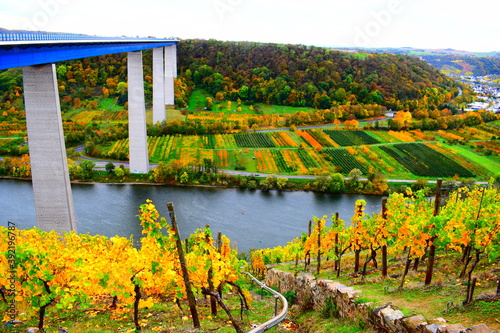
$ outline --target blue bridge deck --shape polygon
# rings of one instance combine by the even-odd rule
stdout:
[[[170,39],[146,38],[114,37],[100,37],[71,34],[56,34],[28,33],[20,34],[0,34],[0,69],[4,69],[56,62],[61,61],[102,55],[142,50],[160,47],[169,46],[178,43],[178,40]]]

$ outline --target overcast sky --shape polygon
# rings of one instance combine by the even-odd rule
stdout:
[[[342,47],[405,47],[428,48],[451,48],[470,51],[500,51],[500,2],[496,0],[319,0],[19,0],[0,0],[0,28],[80,33],[104,36],[144,36],[213,39],[239,41],[254,41]]]

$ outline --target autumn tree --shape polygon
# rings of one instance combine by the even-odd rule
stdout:
[[[207,109],[211,110],[213,105],[213,101],[211,97],[206,97],[205,101],[205,105]]]

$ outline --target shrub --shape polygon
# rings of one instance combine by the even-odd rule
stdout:
[[[282,294],[285,298],[289,304],[290,305],[292,305],[295,301],[297,293],[294,291],[288,291]]]
[[[335,302],[334,297],[330,296],[325,299],[325,301],[324,305],[320,311],[321,316],[326,319],[329,318],[333,317],[338,318],[339,316],[339,311]]]

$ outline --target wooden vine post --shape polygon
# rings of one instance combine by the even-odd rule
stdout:
[[[321,220],[318,220],[318,235],[317,244],[318,248],[317,259],[317,274],[319,275],[321,267],[321,228]]]
[[[209,290],[215,292],[215,288],[213,282],[213,266],[211,262],[210,265],[208,272],[208,280]],[[212,295],[210,296],[211,312],[213,316],[217,316],[217,302],[216,298]],[[208,223],[205,227],[205,240],[207,244],[207,247],[210,247],[212,245],[210,240],[210,236],[208,232],[209,231],[209,227]]]
[[[382,279],[386,279],[388,275],[387,248],[387,246],[388,245],[384,244],[381,249],[382,253]],[[382,218],[385,220],[383,221],[387,220],[387,208],[386,206],[387,202],[387,198],[382,199]]]
[[[354,250],[355,256],[354,269],[354,273],[356,273],[359,271],[360,263],[360,257],[361,249],[356,249]],[[361,204],[356,207],[356,217],[361,217],[363,213],[363,205]],[[359,221],[356,223],[360,223]]]
[[[334,250],[336,259],[334,265],[334,270],[339,270],[340,261],[339,254],[340,251],[339,246],[339,238],[338,231],[335,235],[335,246]],[[339,214],[337,211],[335,214],[335,225],[336,229],[339,221]]]
[[[196,301],[192,290],[188,271],[186,265],[186,261],[183,250],[183,246],[182,242],[178,228],[175,215],[174,207],[173,203],[167,203],[169,214],[175,234],[176,241],[176,245],[178,252],[181,268],[186,290],[186,293],[190,310],[193,320],[193,324],[195,328],[201,328],[196,306]]]
[[[431,243],[429,247],[428,258],[428,263],[425,280],[425,285],[429,285],[431,283],[435,259],[435,253],[436,247],[434,243],[436,236],[433,236],[430,240]],[[438,179],[437,182],[433,216],[437,216],[439,214],[440,202],[441,193],[442,179]]]
[[[310,264],[311,259],[311,255],[310,250],[305,253],[304,262],[304,269],[308,269],[307,268]],[[311,235],[312,231],[312,222],[310,219],[308,222],[308,239]]]

